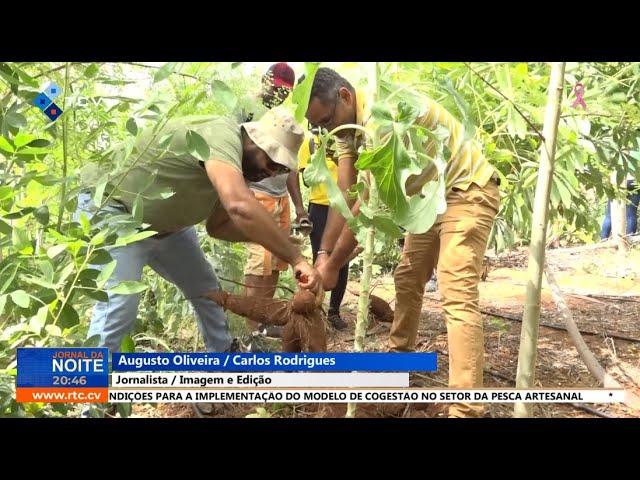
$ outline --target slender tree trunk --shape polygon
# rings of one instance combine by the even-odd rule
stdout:
[[[557,62],[552,64],[547,104],[545,114],[543,133],[544,140],[542,146],[535,199],[528,264],[528,279],[519,353],[516,381],[516,388],[530,388],[534,386],[540,311],[540,303],[543,269],[545,258],[545,247],[550,194],[553,171],[557,133],[563,93],[565,62]],[[523,403],[516,403],[514,407],[514,417],[532,417],[533,404]]]
[[[375,226],[368,227],[365,241],[363,257],[363,271],[360,286],[360,292],[355,330],[354,352],[363,352],[365,347],[366,333],[369,321],[369,300],[371,275],[374,256],[375,236]],[[372,211],[376,210],[378,203],[378,196],[374,178],[371,174],[369,177],[370,182],[368,200],[368,206]],[[370,76],[371,80],[370,84],[373,89],[374,95],[374,102],[378,97],[379,78],[377,63],[373,63]],[[346,418],[353,418],[355,415],[357,403],[348,403],[347,407]],[[378,132],[374,132],[373,144],[374,148],[378,146]]]

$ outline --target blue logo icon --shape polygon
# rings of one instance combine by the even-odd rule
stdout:
[[[33,101],[34,104],[54,122],[62,113],[62,109],[53,102],[62,92],[62,88],[58,86],[55,82],[51,82]]]

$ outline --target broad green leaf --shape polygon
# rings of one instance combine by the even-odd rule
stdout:
[[[16,275],[19,268],[19,263],[10,264],[5,267],[0,274],[0,275],[4,275],[4,272],[7,271],[9,272],[7,277],[4,282],[0,288],[0,293],[4,293],[8,289],[12,283]]]
[[[9,186],[3,186],[1,187],[0,188],[0,201],[3,201],[14,197],[14,188]]]
[[[23,132],[19,132],[15,137],[13,140],[14,146],[15,144],[16,149],[19,149],[27,144],[36,138],[36,136],[32,134],[28,134]]]
[[[168,149],[170,146],[173,139],[174,133],[174,132],[163,135],[158,142],[158,148],[162,150]]]
[[[177,66],[178,62],[168,62],[161,67],[156,73],[154,77],[154,83],[159,82],[169,77],[173,72]]]
[[[94,203],[97,207],[101,206],[104,199],[104,192],[108,182],[107,181],[103,181],[97,185],[95,193],[93,199]]]
[[[0,219],[0,232],[1,234],[9,236],[13,230],[13,227],[6,222],[1,221]]]
[[[95,246],[101,245],[111,233],[110,230],[104,229],[99,231],[96,235],[91,238],[90,245]]]
[[[312,156],[307,167],[304,171],[303,176],[307,185],[314,186],[322,184],[326,187],[328,196],[330,201],[331,207],[337,210],[344,218],[348,219],[353,218],[343,195],[328,169],[326,162],[326,143],[327,139],[323,138],[321,145]]]
[[[40,278],[28,275],[26,275],[22,277],[26,282],[44,287],[45,288],[51,289],[55,290],[57,287],[56,285],[48,281],[41,279]]]
[[[66,250],[68,244],[64,243],[62,244],[55,245],[47,249],[47,256],[52,259],[54,258],[61,253]]]
[[[199,134],[193,130],[187,130],[186,137],[186,141],[189,153],[196,158],[202,161],[208,161],[210,154],[210,148],[208,144],[204,138]]]
[[[320,66],[321,62],[305,62],[305,77],[303,81],[294,88],[292,96],[292,102],[296,105],[295,118],[298,123],[302,124],[305,118],[305,114],[307,110],[314,78],[317,71]]]
[[[382,102],[378,102],[373,105],[371,109],[371,113],[373,117],[379,125],[383,126],[392,124],[394,119],[393,114],[388,105]]]
[[[0,136],[0,150],[3,150],[13,154],[14,151],[14,147],[2,136]]]
[[[58,321],[58,325],[63,328],[70,328],[75,326],[79,324],[80,319],[78,313],[70,303],[66,303],[62,309]]]
[[[27,147],[36,148],[46,148],[50,146],[51,145],[51,141],[44,139],[35,139],[26,144]]]
[[[132,337],[128,335],[123,338],[121,345],[121,352],[126,353],[134,353],[135,351],[135,343]]]
[[[100,289],[104,288],[105,285],[111,276],[117,264],[117,260],[114,260],[109,263],[105,265],[96,279],[96,286]]]
[[[91,78],[95,76],[98,72],[99,68],[97,64],[93,63],[86,68],[84,72],[84,76],[87,78]]]
[[[572,199],[572,195],[570,191],[565,184],[563,180],[556,178],[554,182],[557,186],[560,196],[563,205],[567,208],[571,208]]]
[[[64,267],[57,276],[56,283],[60,284],[64,283],[67,279],[73,272],[75,268],[75,264],[72,262],[64,266]]]
[[[12,242],[15,248],[22,254],[29,254],[33,253],[33,247],[29,235],[27,231],[19,227],[14,227],[12,233]]]
[[[16,290],[10,294],[12,301],[17,305],[23,308],[28,308],[30,302],[30,298],[27,293],[23,290]]]
[[[91,227],[90,222],[85,213],[85,212],[81,211],[79,217],[80,223],[82,227],[84,235],[89,235],[91,231]]]
[[[118,238],[115,244],[117,246],[123,246],[154,236],[158,232],[152,231],[142,231],[136,233]]]
[[[33,213],[34,218],[40,223],[45,226],[49,224],[50,215],[49,214],[49,209],[47,205],[43,205],[35,210]]]
[[[27,124],[26,118],[22,114],[15,112],[8,112],[5,117],[5,119],[10,126],[18,128],[24,128]]]
[[[135,137],[136,136],[138,132],[138,128],[135,119],[132,117],[127,120],[126,124],[126,128],[129,133]]]
[[[6,235],[7,236],[12,234],[12,227],[4,221],[0,220],[0,234]]]
[[[42,273],[44,279],[50,282],[54,280],[54,271],[53,266],[50,260],[46,259],[42,259],[37,261],[39,268]]]
[[[94,265],[101,265],[109,263],[113,260],[109,253],[105,249],[100,249],[93,252],[89,261],[89,264]]]
[[[226,83],[220,80],[213,80],[211,87],[212,87],[213,97],[216,103],[220,103],[227,109],[232,111],[235,107],[237,102],[237,98],[236,96]]]
[[[82,288],[84,289],[80,290],[83,294],[94,300],[101,302],[106,302],[110,299],[107,293],[101,290],[97,290]]]
[[[233,69],[234,69],[241,65],[244,62],[232,62],[231,67]]]
[[[122,295],[135,294],[140,293],[149,287],[143,283],[135,281],[123,281],[109,290],[109,292],[113,294],[124,294]]]
[[[3,216],[4,218],[9,220],[13,220],[24,217],[25,216],[31,213],[36,209],[32,207],[27,207],[17,212],[13,212],[5,215]]]

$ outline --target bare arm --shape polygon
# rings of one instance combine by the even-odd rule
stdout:
[[[354,234],[346,223],[344,221],[344,226],[336,242],[333,250],[327,261],[327,267],[332,269],[339,270],[346,264],[350,256],[358,244]],[[351,210],[352,213],[355,217],[359,212],[359,202],[355,202]]]
[[[216,160],[208,160],[205,165],[208,176],[213,185],[216,189],[221,202],[235,228],[250,241],[260,244],[268,250],[294,267],[298,264],[306,261],[296,246],[290,242],[287,236],[278,226],[265,209],[256,199],[246,184],[241,172],[236,168],[224,162]]]
[[[297,171],[291,171],[288,176],[287,182],[287,186],[289,194],[295,207],[296,216],[296,220],[299,221],[302,217],[306,217],[307,213],[304,207],[302,197],[300,186],[299,175]]]
[[[233,223],[224,209],[220,208],[213,212],[207,220],[206,226],[207,232],[211,237],[226,241],[235,242],[248,242],[249,240]]]

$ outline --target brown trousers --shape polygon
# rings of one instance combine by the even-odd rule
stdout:
[[[449,356],[449,387],[459,389],[483,388],[484,342],[482,317],[479,308],[479,285],[483,260],[492,227],[499,209],[500,199],[497,183],[492,179],[484,188],[473,184],[465,191],[454,188],[447,197],[447,210],[437,218],[435,223],[429,231],[423,234],[408,234],[400,261],[395,273],[396,305],[394,321],[390,332],[389,349],[395,352],[414,352],[425,287],[437,263],[437,278],[448,334]],[[484,412],[483,404],[450,404],[449,417],[481,417]]]

